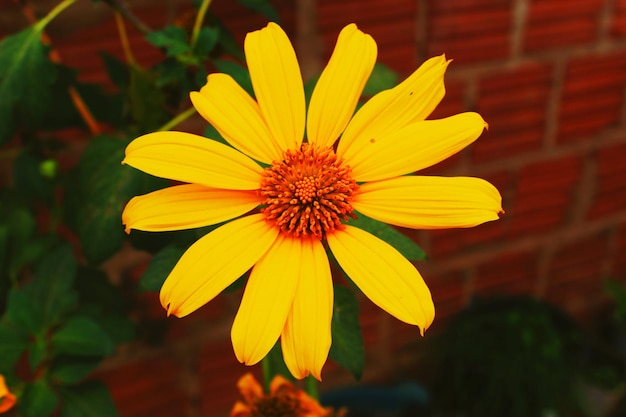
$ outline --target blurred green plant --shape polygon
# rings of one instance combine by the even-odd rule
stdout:
[[[490,417],[563,416],[577,408],[576,391],[579,372],[579,361],[584,339],[582,331],[571,318],[551,305],[533,298],[520,296],[478,299],[468,308],[455,315],[439,334],[427,341],[432,370],[431,387],[437,416]]]
[[[191,0],[187,8],[193,12],[192,24],[169,24],[153,31],[120,0],[101,0],[112,9],[118,32],[109,34],[123,45],[124,60],[102,53],[102,69],[117,88],[113,91],[80,82],[77,70],[64,66],[45,32],[47,25],[78,0],[61,0],[48,14],[39,20],[27,0],[15,3],[32,23],[21,31],[5,37],[0,44],[0,160],[13,168],[11,177],[0,190],[0,372],[18,398],[17,409],[22,417],[77,416],[109,417],[118,415],[106,386],[91,376],[102,360],[114,354],[118,345],[135,340],[138,334],[144,334],[142,323],[130,320],[136,291],[157,291],[185,249],[207,229],[153,235],[136,231],[127,237],[121,223],[121,210],[131,197],[167,186],[166,182],[120,165],[126,145],[135,137],[153,131],[170,129],[194,114],[187,92],[201,88],[209,71],[229,73],[249,94],[254,94],[241,50],[223,22],[210,9],[210,0]],[[330,356],[357,378],[361,377],[364,357],[356,300],[353,293],[337,286],[332,330],[334,342]],[[127,245],[155,254],[138,286],[122,277],[122,282],[112,280],[101,267]],[[392,243],[409,259],[424,259],[424,253],[412,242],[390,226],[362,217],[362,227]],[[162,51],[162,59],[148,69],[135,59],[126,31],[126,24],[136,27],[148,42]],[[77,163],[67,163],[62,156],[70,150],[63,137],[67,128],[81,129],[88,139]],[[364,91],[369,96],[395,85],[398,77],[390,70],[378,63]],[[275,22],[280,17],[268,0],[237,0],[242,5]],[[205,135],[223,141],[217,132],[209,126]],[[273,373],[281,372],[281,364],[272,365]]]

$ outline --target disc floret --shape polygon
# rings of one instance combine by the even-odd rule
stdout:
[[[299,149],[285,151],[282,160],[276,161],[269,167],[264,170],[260,190],[261,195],[265,197],[265,206],[262,210],[268,220],[274,221],[281,231],[297,237],[313,236],[322,239],[334,230],[343,228],[341,222],[355,217],[350,202],[358,188],[357,182],[353,179],[351,169],[342,159],[338,158],[332,148],[323,148],[313,144],[303,143]]]

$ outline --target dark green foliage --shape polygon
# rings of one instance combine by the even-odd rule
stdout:
[[[359,318],[359,308],[358,303],[352,291],[344,287],[334,285],[334,304],[332,322],[332,343],[329,355],[334,361],[351,372],[355,379],[360,379],[362,375],[365,357],[363,341]]]
[[[582,345],[582,332],[570,318],[549,304],[527,297],[503,297],[493,299],[477,300],[467,309],[455,316],[442,332],[433,339],[427,340],[429,360],[434,361],[432,369],[436,408],[443,411],[442,415],[469,417],[516,417],[539,416],[552,411],[558,415],[575,407],[574,397],[578,360]]]

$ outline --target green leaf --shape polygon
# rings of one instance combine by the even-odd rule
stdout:
[[[200,31],[193,51],[194,55],[199,63],[204,59],[208,58],[210,53],[215,47],[220,36],[220,32],[218,28],[205,26]]]
[[[10,322],[21,330],[30,335],[36,334],[45,328],[45,318],[38,306],[33,303],[32,299],[25,289],[19,289],[13,288],[9,293],[7,303],[6,317]]]
[[[102,383],[98,381],[90,381],[76,387],[59,389],[62,400],[62,406],[60,412],[60,417],[115,417],[119,416],[112,398],[106,386]]]
[[[38,334],[30,344],[28,350],[28,360],[31,372],[35,373],[39,367],[48,356],[48,344],[45,335],[42,336]]]
[[[360,228],[378,237],[391,245],[401,253],[406,258],[410,260],[423,260],[427,258],[426,253],[412,240],[388,224],[372,219],[357,212],[357,220],[350,220],[349,224]]]
[[[157,83],[157,74],[143,69],[137,66],[130,66],[130,81],[128,95],[131,116],[136,124],[137,134],[142,134],[156,130],[168,120],[169,116],[165,110],[166,106],[164,93],[159,87]]]
[[[329,355],[334,361],[351,372],[355,379],[360,379],[362,375],[364,364],[364,347],[361,329],[359,319],[359,311],[358,302],[352,292],[345,287],[334,285],[334,305],[332,321],[332,343]]]
[[[113,351],[113,343],[106,333],[93,321],[84,317],[74,317],[67,321],[68,322],[52,335],[51,342],[53,351],[57,354],[66,354],[82,356],[105,356],[110,355]]]
[[[72,205],[73,210],[69,213],[70,222],[73,222],[86,258],[94,264],[98,264],[112,256],[122,246],[125,236],[121,220],[121,213],[126,202],[136,195],[151,191],[164,185],[165,181],[142,173],[130,167],[121,165],[127,141],[107,136],[99,136],[92,139],[87,146],[78,166],[76,192]]]
[[[40,30],[30,27],[20,32],[6,37],[0,43],[0,98],[0,144],[7,141],[14,133],[17,115],[31,124],[38,124],[44,117],[49,108],[53,103],[50,88],[57,76],[57,67],[48,58],[48,49],[41,41]]]
[[[213,63],[220,72],[225,73],[229,75],[249,94],[254,98],[254,92],[248,70],[239,63],[233,61],[219,60],[215,59]]]
[[[76,276],[77,264],[71,246],[67,245],[63,245],[50,253],[44,257],[37,267],[33,280],[27,287],[27,289],[32,301],[42,313],[46,326],[51,326],[57,324],[65,314],[69,313],[76,305],[77,301],[77,295],[73,288],[74,281]]]
[[[6,323],[0,323],[0,373],[5,373],[11,370],[28,346],[28,338],[23,332],[11,327]]]
[[[128,67],[124,61],[120,60],[116,57],[105,52],[100,52],[101,59],[103,60],[104,68],[110,80],[119,88],[123,90],[127,89],[129,85],[130,81],[130,71]]]
[[[271,21],[275,22],[280,23],[280,18],[278,14],[274,8],[268,0],[237,0],[237,2],[250,9],[256,12],[261,14],[266,17]]]
[[[26,386],[23,393],[20,397],[18,403],[18,408],[20,416],[25,417],[46,417],[51,415],[57,407],[58,402],[58,398],[52,389],[44,380],[41,379],[27,385]]]
[[[54,201],[53,187],[54,185],[50,179],[43,176],[40,168],[44,160],[36,157],[29,152],[21,152],[15,160],[13,167],[13,177],[15,190],[28,200],[34,200],[39,201],[50,207]]]
[[[97,368],[101,361],[98,357],[98,359],[62,355],[54,359],[50,367],[48,375],[54,381],[63,384],[75,384],[85,378]]]
[[[376,63],[370,76],[365,86],[362,94],[366,96],[372,96],[378,93],[378,92],[392,88],[398,84],[398,75],[394,71],[382,64]]]
[[[163,48],[168,56],[175,57],[184,54],[190,54],[191,51],[185,30],[178,26],[168,26],[163,29],[151,32],[146,37],[147,40],[156,47]]]
[[[139,290],[144,291],[159,292],[165,280],[172,270],[186,249],[174,246],[167,246],[155,254],[139,282]]]

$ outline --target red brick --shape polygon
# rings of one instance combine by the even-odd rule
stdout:
[[[248,366],[238,363],[229,340],[224,340],[204,346],[198,355],[198,362],[197,366],[201,415],[227,415],[236,401],[242,399],[235,384],[241,376],[248,372],[252,372],[260,383],[262,383],[261,371],[259,366]]]
[[[562,304],[571,303],[575,300],[590,299],[602,293],[602,264],[607,255],[608,241],[606,234],[597,234],[563,245],[554,255],[549,266],[548,282],[546,296],[550,300]]]
[[[590,43],[594,40],[598,31],[598,15],[604,2],[600,0],[533,0],[529,8],[524,43],[524,49],[528,51],[542,50],[552,48]]]
[[[97,377],[108,385],[115,403],[121,417],[166,417],[173,414],[180,415],[186,414],[192,405],[190,399],[184,392],[182,388],[182,372],[180,366],[165,355],[160,355],[134,362],[126,363],[98,373]]]
[[[570,207],[574,202],[574,189],[579,178],[582,165],[579,159],[575,157],[569,157],[556,160],[552,160],[534,164],[522,168],[514,199],[514,205],[510,212],[509,227],[508,233],[513,236],[536,233],[545,233],[556,228],[563,226],[566,222]]]
[[[466,84],[461,81],[448,81],[446,78],[445,83],[446,92],[443,99],[428,118],[429,119],[436,119],[448,117],[465,111],[467,110],[464,101],[464,96],[466,88]],[[453,72],[456,63],[452,62],[448,68],[448,72]]]
[[[393,69],[403,74],[408,74],[417,68],[417,49],[415,43],[416,28],[415,23],[415,18],[417,11],[417,2],[410,0],[392,0],[385,2],[384,7],[376,0],[344,0],[339,2],[331,0],[321,0],[317,2],[318,12],[318,28],[323,41],[325,60],[329,57],[334,47],[337,36],[344,26],[351,23],[356,23],[361,30],[373,36],[378,46],[378,60]]]
[[[511,157],[538,150],[543,140],[546,121],[546,104],[550,88],[550,68],[542,65],[531,65],[492,76],[486,77],[480,81],[479,88],[478,110],[489,123],[489,131],[472,148],[472,160],[477,163],[503,158]]]
[[[480,296],[502,294],[529,294],[533,293],[536,283],[538,271],[538,252],[534,251],[530,252],[511,252],[500,255],[499,257],[481,264],[476,268],[474,283],[474,290],[475,294]]]
[[[432,298],[435,306],[435,321],[434,325],[445,318],[455,313],[459,310],[464,307],[464,303],[466,298],[466,278],[463,271],[454,271],[438,275],[424,274],[424,279],[430,289]]]
[[[620,119],[620,110],[624,99],[623,92],[626,87],[626,52],[607,55],[596,55],[571,61],[568,66],[560,104],[559,125],[557,140],[562,143],[584,139],[590,139],[592,135],[618,123]]]
[[[618,38],[622,38],[626,37],[626,0],[615,0],[613,13],[612,18],[611,32],[612,36]]]
[[[626,253],[626,224],[622,224],[619,228],[618,235],[618,240],[617,247],[614,252],[614,256],[613,261],[611,278],[616,279],[626,279],[626,256],[623,255]]]
[[[606,148],[600,151],[597,156],[596,183],[596,187],[593,198],[593,203],[590,209],[588,217],[594,219],[620,212],[626,212],[626,166],[623,164],[626,159],[626,145],[617,145]]]
[[[471,2],[461,2],[462,7],[453,7],[447,2],[431,0],[429,4],[427,51],[429,56],[444,53],[458,63],[466,63],[505,58],[510,55],[509,34],[512,16],[510,1],[503,1],[483,0]]]

